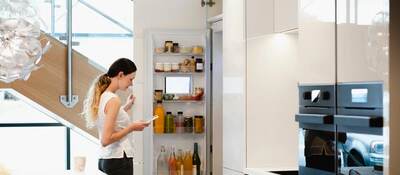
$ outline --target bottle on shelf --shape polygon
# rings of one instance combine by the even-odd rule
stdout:
[[[192,159],[191,152],[189,151],[187,151],[184,158],[184,175],[192,175],[193,168]]]
[[[174,115],[173,117],[172,112],[167,112],[166,115],[167,113],[165,120],[165,133],[174,133],[174,124],[175,126],[174,119]]]
[[[183,153],[181,149],[178,149],[177,155],[176,166],[177,171],[177,175],[184,175],[184,164],[183,157]]]
[[[192,158],[193,169],[192,173],[194,174],[192,175],[200,175],[201,173],[201,168],[200,170],[201,163],[200,156],[199,158],[198,151],[198,143],[194,143],[194,150]]]
[[[196,68],[196,61],[194,56],[192,56],[190,62],[190,68],[191,72],[195,72]]]
[[[161,146],[161,150],[157,159],[157,175],[169,175],[169,168],[167,160],[166,152],[165,151],[165,147],[163,146]]]
[[[168,163],[169,163],[169,175],[177,175],[177,163],[175,155],[175,150],[176,149],[172,148],[172,151],[171,151]]]
[[[156,106],[154,110],[154,115],[158,115],[158,116],[157,120],[156,118],[153,124],[154,129],[154,133],[155,133],[159,134],[164,133],[165,113],[164,106],[163,108],[162,101],[160,100],[158,100]]]
[[[175,123],[176,133],[184,133],[184,118],[183,113],[182,111],[178,111],[177,114],[177,116],[175,118]]]

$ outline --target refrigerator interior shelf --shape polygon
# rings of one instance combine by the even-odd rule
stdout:
[[[187,53],[156,53],[153,55],[160,56],[191,56],[200,57],[204,56],[203,54],[199,54]]]
[[[204,100],[164,100],[161,102],[166,103],[197,103],[201,104],[204,103]],[[156,103],[155,100],[154,103]]]
[[[162,75],[160,76],[169,75],[203,75],[204,72],[154,72],[155,75]]]

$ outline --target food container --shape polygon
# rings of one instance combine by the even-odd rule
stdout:
[[[173,53],[179,53],[180,52],[179,43],[173,43],[173,48],[172,49]]]
[[[183,54],[191,53],[193,48],[192,47],[188,47],[182,46],[184,47],[180,47],[180,53],[185,53]]]
[[[163,99],[163,90],[155,90],[154,95],[154,100],[157,101],[162,101]]]
[[[193,117],[186,116],[185,118],[184,116],[184,129],[185,133],[192,133],[193,131]]]
[[[192,50],[192,54],[199,54],[197,55],[203,54],[203,47],[201,46],[194,46]]]
[[[162,63],[156,63],[155,66],[155,72],[163,72],[164,70],[164,64]]]
[[[165,50],[165,52],[171,53],[173,50],[173,41],[165,41],[165,46],[164,44]]]
[[[165,48],[163,47],[158,47],[160,48],[155,48],[155,53],[160,54],[165,52]]]
[[[171,63],[164,63],[163,66],[163,71],[166,72],[171,72],[172,71],[172,67]]]
[[[171,71],[174,72],[179,72],[179,68],[180,69],[179,63],[172,63],[171,67]]]
[[[169,100],[173,100],[175,96],[174,94],[164,94],[163,97],[163,99],[168,101]]]
[[[199,115],[197,116],[195,116],[194,119],[194,132],[197,133],[203,133],[204,131],[204,117]]]
[[[204,88],[199,87],[195,87],[194,90],[194,94],[192,96],[193,100],[202,100],[202,98],[204,94]]]

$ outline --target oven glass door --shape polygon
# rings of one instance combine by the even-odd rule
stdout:
[[[334,115],[334,122],[338,133],[342,133],[344,138],[341,142],[337,141],[338,157],[341,157],[341,162],[338,166],[338,173],[344,175],[383,175],[384,146],[384,139],[382,135],[383,131],[383,117],[375,116],[340,115]]]
[[[314,129],[300,128],[299,131],[299,170],[300,174],[308,175],[308,174],[331,175],[335,175],[337,165],[335,164],[337,155],[336,148],[336,140],[334,131]],[[334,129],[332,125],[329,129]],[[326,126],[320,125],[326,127]]]

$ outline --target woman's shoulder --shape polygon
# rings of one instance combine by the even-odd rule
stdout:
[[[107,91],[103,92],[103,93],[101,97],[104,101],[105,99],[105,102],[107,102],[111,100],[116,102],[120,102],[120,97],[117,95],[111,92]]]

